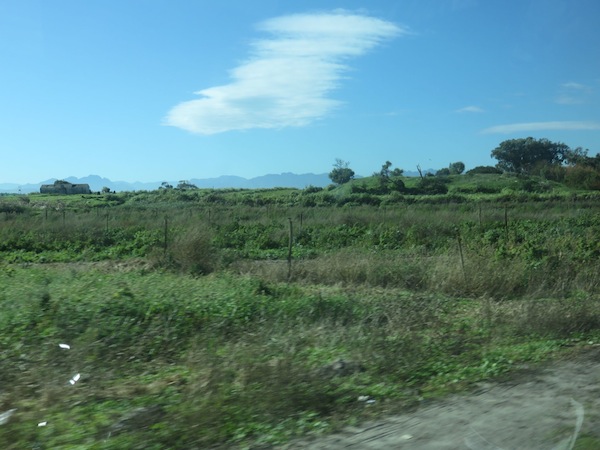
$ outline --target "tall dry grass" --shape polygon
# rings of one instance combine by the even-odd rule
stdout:
[[[354,249],[343,249],[310,259],[293,261],[291,281],[308,284],[339,286],[363,286],[406,289],[412,291],[435,292],[462,297],[490,297],[496,299],[518,298],[524,296],[532,298],[555,297],[569,297],[579,292],[600,293],[600,281],[597,275],[600,271],[600,262],[583,266],[568,260],[537,265],[518,259],[506,260],[495,258],[491,251],[487,256],[481,251],[474,253],[465,251],[463,265],[458,251],[454,254],[425,255],[397,252],[370,252]],[[236,272],[257,276],[269,281],[284,282],[288,279],[288,265],[281,261],[239,261],[231,266]]]

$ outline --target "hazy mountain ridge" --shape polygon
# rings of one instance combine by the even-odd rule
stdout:
[[[237,176],[225,175],[214,178],[185,180],[200,188],[212,188],[216,189],[231,188],[251,189],[285,187],[303,189],[308,186],[325,187],[332,183],[327,173],[317,174],[312,173],[296,174],[289,172],[279,174],[269,174],[249,179]],[[71,183],[88,183],[92,192],[97,192],[106,187],[115,192],[128,191],[154,190],[160,187],[163,181],[147,182],[141,182],[113,181],[95,174],[80,178],[71,176],[63,179]],[[56,178],[52,178],[36,183],[25,184],[9,183],[0,183],[0,193],[30,193],[39,192],[41,184],[53,184]],[[404,176],[418,176],[417,172],[404,171]],[[167,181],[170,185],[177,186],[179,181]]]
[[[331,183],[327,174],[315,174],[309,173],[305,174],[284,173],[280,174],[270,174],[249,179],[236,176],[222,176],[214,178],[185,180],[201,188],[262,188],[285,187],[302,189],[310,185],[324,187]],[[115,181],[96,175],[79,178],[70,176],[63,180],[73,183],[88,183],[93,192],[101,191],[103,187],[108,187],[112,191],[127,191],[154,190],[160,187],[163,181],[149,182],[139,182]],[[23,184],[9,183],[0,183],[0,192],[7,193],[28,193],[39,192],[41,184],[53,184],[56,178],[52,178],[38,183]],[[179,181],[167,180],[170,185],[177,186]]]

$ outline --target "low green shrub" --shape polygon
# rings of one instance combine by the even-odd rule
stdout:
[[[213,238],[212,233],[209,229],[202,227],[195,227],[181,232],[168,247],[167,253],[170,262],[177,268],[186,273],[197,275],[204,275],[212,272],[219,266],[220,260],[219,253],[213,244]]]

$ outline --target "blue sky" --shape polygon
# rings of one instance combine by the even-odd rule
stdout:
[[[438,169],[458,160],[470,167],[495,164],[489,153],[503,140],[530,136],[563,142],[573,148],[582,146],[594,155],[600,151],[600,8],[599,0],[278,0],[0,0],[0,182],[27,183],[48,179],[97,174],[117,181],[171,181],[232,175],[250,178],[270,173],[328,173],[337,157],[348,161],[357,174],[370,175],[389,159],[394,166],[413,171],[417,167]]]

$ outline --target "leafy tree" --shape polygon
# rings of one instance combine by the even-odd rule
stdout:
[[[389,179],[391,173],[390,168],[393,164],[389,161],[386,161],[382,166],[381,170],[380,171],[377,175],[382,178]]]
[[[161,189],[173,189],[173,186],[167,182],[165,181],[163,182],[162,182],[160,187],[158,188]]]
[[[176,188],[176,189],[181,190],[194,190],[199,188],[195,185],[186,180],[180,180],[178,184]]]
[[[451,172],[449,168],[445,168],[438,170],[435,174],[435,176],[447,176],[451,174]]]
[[[349,162],[338,158],[336,158],[333,170],[329,173],[329,177],[333,183],[340,185],[348,182],[354,178],[355,172],[349,168]]]
[[[450,174],[455,175],[459,175],[463,173],[465,169],[465,165],[463,162],[459,161],[450,164],[448,169],[449,169]]]
[[[101,192],[105,194],[110,193],[111,191],[109,187],[104,186],[104,188],[103,186]]]
[[[404,181],[400,178],[403,173],[403,169],[397,168],[391,170],[392,164],[390,161],[386,161],[379,172],[375,172],[373,175],[379,182],[379,186],[377,189],[377,193],[382,194],[386,194],[392,191],[403,191],[405,187]]]
[[[395,168],[391,171],[392,164],[390,161],[386,161],[382,166],[381,171],[373,173],[373,176],[378,177],[385,179],[389,179],[391,177],[399,177],[403,175],[404,170],[400,168]]]
[[[538,140],[531,137],[526,138],[507,140],[500,143],[500,145],[491,152],[491,157],[498,160],[496,167],[506,172],[510,172],[526,174],[531,174],[536,166],[545,164],[556,165],[568,164],[576,159],[580,149],[573,151],[565,143],[555,143],[545,139]]]

